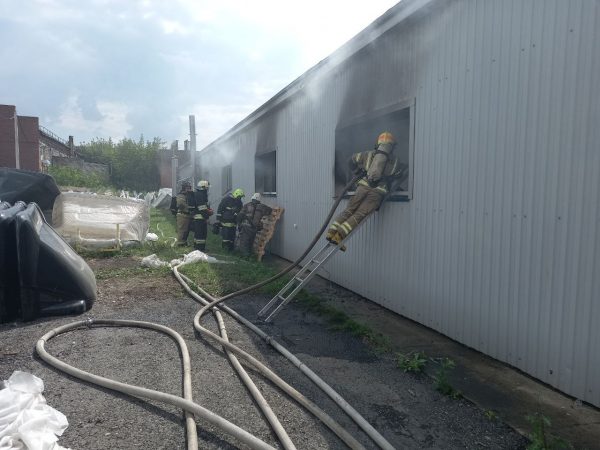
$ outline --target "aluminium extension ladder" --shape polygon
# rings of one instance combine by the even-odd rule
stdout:
[[[270,301],[258,312],[258,317],[265,317],[264,322],[270,322],[271,320],[317,273],[320,267],[326,263],[340,248],[343,244],[343,240],[341,244],[336,244],[328,242],[314,255]]]
[[[256,314],[261,318],[265,316],[264,321],[269,322],[317,273],[322,266],[336,253],[340,250],[346,251],[344,244],[367,220],[366,219],[374,212],[372,212],[353,229],[351,233],[344,238],[339,244],[328,242],[317,252],[313,256],[277,294]]]

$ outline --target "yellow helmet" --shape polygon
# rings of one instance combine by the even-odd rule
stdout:
[[[386,131],[380,134],[377,141],[377,145],[384,144],[393,144],[397,143],[392,133]]]
[[[232,196],[234,198],[241,198],[245,196],[244,192],[243,190],[238,188],[233,191]]]

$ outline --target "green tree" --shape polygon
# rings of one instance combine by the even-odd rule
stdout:
[[[110,139],[96,139],[79,147],[78,152],[85,161],[110,165],[110,181],[116,188],[140,191],[154,191],[160,187],[160,178],[158,164],[158,153],[163,144],[159,138],[155,138],[151,141],[146,141],[142,135],[138,141],[127,138],[115,143]]]

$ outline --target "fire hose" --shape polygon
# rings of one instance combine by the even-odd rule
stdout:
[[[36,350],[42,359],[51,365],[79,379],[130,395],[160,401],[180,407],[186,412],[186,430],[188,450],[198,448],[194,415],[207,421],[254,449],[273,448],[254,436],[223,418],[193,402],[191,392],[191,371],[188,351],[184,341],[178,333],[166,327],[148,322],[121,320],[89,320],[79,321],[53,329],[37,341]],[[86,372],[65,363],[46,352],[44,343],[61,334],[87,326],[97,326],[119,326],[147,328],[162,332],[168,335],[178,343],[182,357],[184,398],[123,383]],[[232,364],[240,376],[286,450],[295,448],[289,437],[270,408],[233,353],[240,356],[305,408],[318,418],[352,449],[363,449],[362,445],[342,427],[317,406],[293,388],[252,356],[229,342],[222,317],[215,306],[227,300],[250,292],[276,280],[289,272],[301,263],[318,241],[346,192],[358,180],[357,175],[346,186],[335,202],[321,228],[303,254],[284,270],[264,281],[217,299],[211,296],[199,287],[198,289],[210,302],[199,295],[188,286],[191,280],[177,271],[181,265],[173,267],[174,275],[188,293],[205,306],[194,317],[194,328],[203,335],[211,338],[223,346]],[[389,443],[337,393],[291,353],[257,327],[226,306],[220,306],[224,311],[251,329],[295,365],[329,396],[383,449],[394,449]],[[211,308],[215,314],[221,336],[215,334],[200,325],[201,319]]]

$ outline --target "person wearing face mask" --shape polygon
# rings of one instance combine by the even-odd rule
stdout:
[[[399,162],[394,152],[396,141],[393,135],[389,132],[384,132],[379,135],[376,148],[374,150],[353,154],[350,160],[350,166],[354,174],[361,176],[357,183],[357,188],[354,195],[350,200],[346,208],[331,224],[326,236],[327,241],[338,244],[344,239],[368,216],[379,208],[385,197],[392,188],[392,184],[406,173],[407,166]]]

